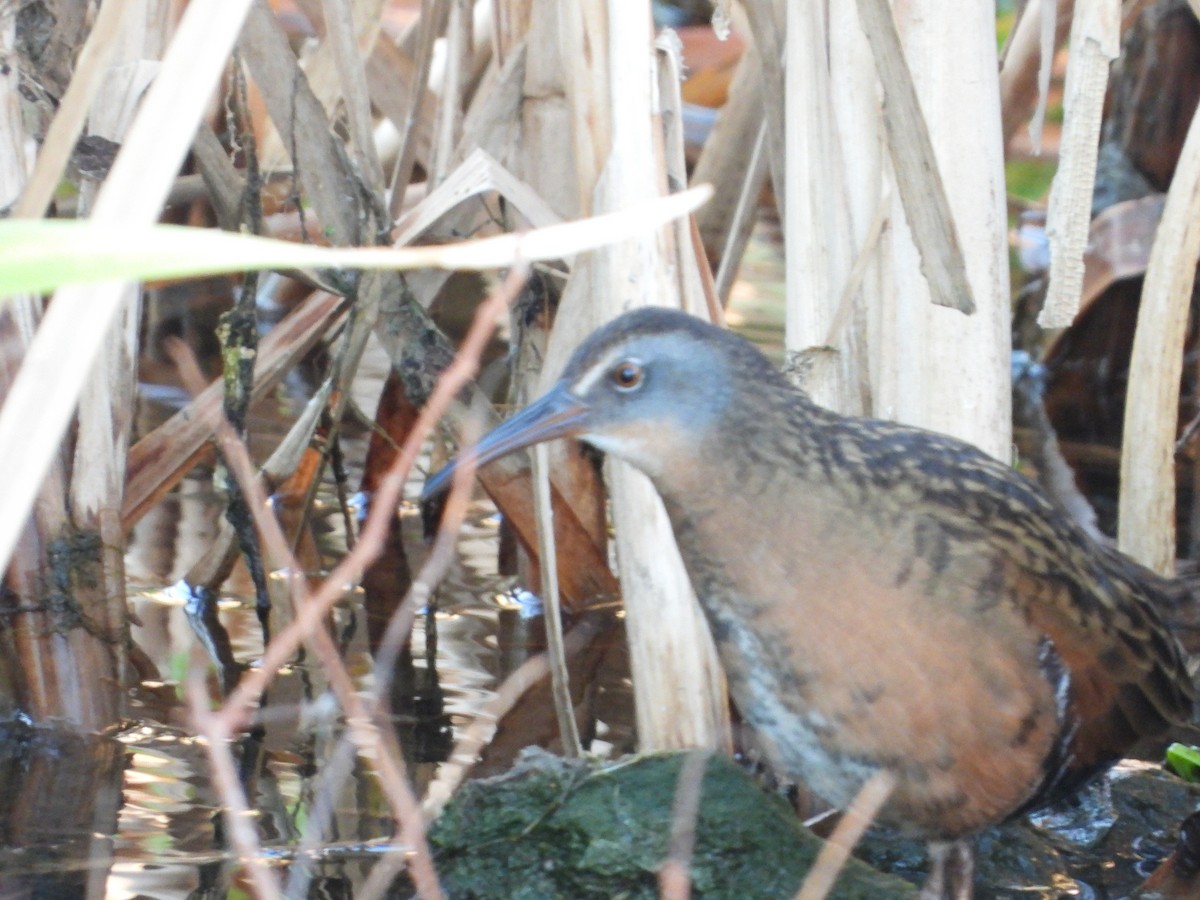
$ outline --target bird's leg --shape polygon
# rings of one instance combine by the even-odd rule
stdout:
[[[950,842],[930,841],[928,851],[931,866],[929,876],[920,893],[921,900],[971,900],[973,893],[972,889],[974,864],[972,847],[969,842],[960,840]]]

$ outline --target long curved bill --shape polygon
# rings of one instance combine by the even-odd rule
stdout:
[[[538,400],[485,435],[469,453],[476,466],[482,466],[511,452],[553,439],[579,434],[590,408],[559,383]],[[427,499],[448,489],[455,472],[465,457],[460,456],[427,480],[421,498]]]

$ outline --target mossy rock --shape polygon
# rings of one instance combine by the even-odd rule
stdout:
[[[429,833],[443,887],[454,900],[529,900],[547,898],[658,898],[657,871],[667,852],[676,786],[686,754],[653,754],[599,767],[566,761],[539,751],[528,751],[512,771],[500,777],[468,783],[448,805]],[[793,897],[820,848],[820,842],[802,827],[783,799],[767,793],[730,761],[715,755],[708,761],[703,780],[691,872],[693,898],[788,898]],[[915,896],[913,886],[852,861],[842,874],[832,896],[845,899]]]

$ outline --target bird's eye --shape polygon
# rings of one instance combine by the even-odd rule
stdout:
[[[643,367],[633,360],[624,360],[616,365],[611,372],[612,383],[620,390],[629,391],[636,389],[642,382],[644,375]]]

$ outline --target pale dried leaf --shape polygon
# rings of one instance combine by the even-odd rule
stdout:
[[[1109,64],[1119,51],[1119,6],[1115,0],[1078,0],[1071,32],[1071,49],[1064,92],[1064,115],[1059,168],[1052,185],[1046,229],[1050,245],[1050,280],[1045,304],[1037,322],[1045,328],[1065,327],[1072,322],[1078,310],[1084,275],[1083,257],[1087,247],[1104,97],[1107,87]]]

